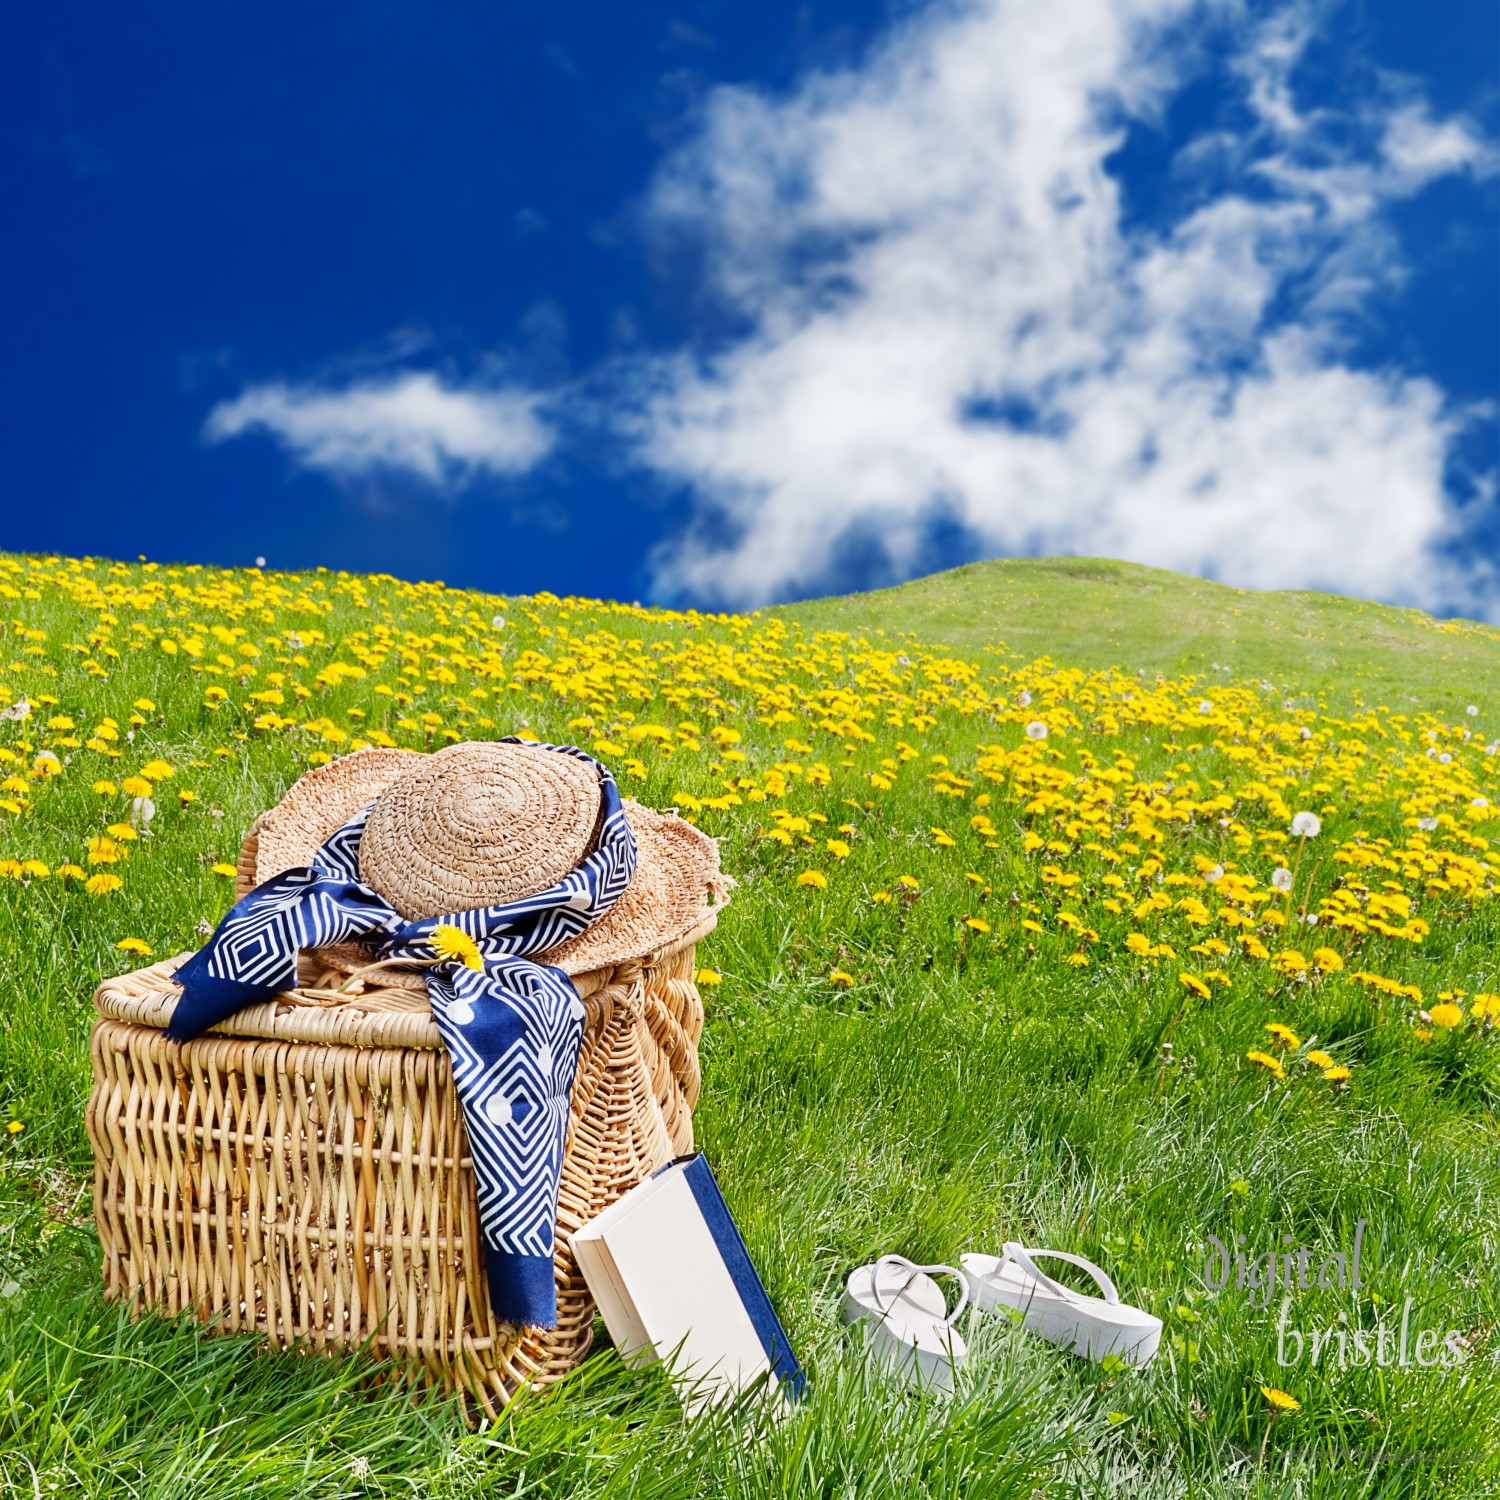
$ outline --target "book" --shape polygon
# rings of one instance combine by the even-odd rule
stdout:
[[[665,1362],[688,1410],[733,1397],[768,1371],[768,1382],[788,1399],[800,1399],[805,1387],[803,1373],[704,1156],[698,1152],[668,1164],[570,1236],[577,1262],[621,1357],[632,1363]]]

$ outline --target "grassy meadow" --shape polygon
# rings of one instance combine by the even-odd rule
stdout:
[[[0,1494],[138,1496],[935,1496],[1462,1496],[1500,1493],[1500,902],[1500,631],[1329,596],[1254,594],[1116,563],[1072,559],[976,565],[888,591],[736,617],[547,596],[508,598],[322,571],[295,575],[0,554]],[[640,801],[679,809],[718,839],[738,889],[698,962],[707,1011],[697,1132],[811,1379],[808,1403],[778,1418],[756,1409],[687,1423],[659,1376],[624,1369],[603,1341],[575,1376],[471,1433],[451,1400],[411,1397],[368,1356],[310,1359],[124,1311],[101,1298],[84,1119],[92,991],[102,977],[196,945],[228,906],[241,833],[307,767],[365,744],[423,747],[510,732],[590,746]],[[1010,1239],[1086,1254],[1167,1325],[1161,1355],[1145,1372],[1080,1363],[996,1317],[970,1323],[971,1359],[951,1399],[885,1386],[854,1357],[837,1318],[843,1278],[882,1251],[947,1262]],[[1319,1268],[1361,1234],[1362,1287],[1216,1285],[1215,1241],[1257,1276],[1277,1253]]]

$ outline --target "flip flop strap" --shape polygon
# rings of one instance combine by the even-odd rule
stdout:
[[[944,1317],[944,1324],[951,1327],[957,1320],[968,1303],[970,1296],[967,1279],[958,1269],[943,1263],[920,1265],[900,1255],[890,1254],[878,1258],[874,1264],[871,1282],[871,1295],[883,1320],[888,1315],[896,1300],[917,1274],[944,1275],[957,1279],[960,1289],[959,1301],[952,1311]],[[882,1266],[896,1266],[904,1269],[909,1273],[898,1289],[892,1294],[888,1305],[882,1307],[878,1291],[879,1272]]]
[[[1016,1242],[1006,1242],[1003,1247],[1006,1258],[1015,1262],[1040,1282],[1065,1299],[1078,1300],[1080,1295],[1070,1288],[1048,1276],[1035,1265],[1032,1256],[1056,1258],[1074,1264],[1087,1272],[1099,1286],[1107,1304],[1119,1304],[1120,1298],[1114,1283],[1102,1269],[1088,1259],[1069,1252],[1046,1249],[1028,1250]]]

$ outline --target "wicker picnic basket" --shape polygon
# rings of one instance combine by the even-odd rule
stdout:
[[[577,1365],[591,1344],[593,1305],[567,1236],[662,1164],[692,1149],[692,1111],[698,1097],[702,1003],[694,982],[696,945],[716,924],[713,912],[660,948],[572,975],[586,1012],[560,1186],[555,1268],[559,1317],[555,1329],[519,1331],[491,1317],[465,1130],[445,1051],[419,974],[385,971],[378,986],[353,995],[334,993],[355,964],[336,949],[302,955],[298,988],[243,1010],[198,1039],[177,1045],[162,1034],[179,994],[170,977],[187,953],[111,980],[98,988],[92,1041],[93,1087],[86,1119],[95,1157],[94,1203],[107,1295],[174,1315],[191,1309],[214,1332],[256,1331],[278,1347],[365,1347],[408,1363],[434,1385],[465,1392],[492,1419],[521,1384],[546,1385]],[[240,851],[238,895],[256,883],[258,822]]]

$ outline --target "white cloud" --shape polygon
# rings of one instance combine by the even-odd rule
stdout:
[[[462,482],[481,471],[502,475],[523,473],[544,458],[553,444],[553,434],[537,413],[537,397],[515,389],[469,389],[445,385],[428,372],[411,372],[334,389],[273,383],[254,386],[211,410],[204,429],[208,441],[221,441],[258,430],[271,434],[301,465],[346,477],[364,476],[379,470],[405,472],[438,487]]]
[[[1356,368],[1349,339],[1370,296],[1403,274],[1387,209],[1440,175],[1486,168],[1487,154],[1462,121],[1436,121],[1408,83],[1378,79],[1356,110],[1300,110],[1291,79],[1321,12],[1294,4],[1253,27],[1236,7],[1175,0],[995,1],[935,6],[897,29],[859,69],[811,77],[782,99],[726,86],[711,96],[698,136],[663,166],[650,195],[651,224],[664,240],[680,234],[701,247],[713,289],[747,331],[710,351],[681,351],[637,368],[632,438],[642,461],[694,496],[694,521],[656,556],[664,589],[742,605],[828,585],[848,548],[879,546],[896,576],[921,567],[935,522],[961,525],[982,553],[1071,552],[1128,558],[1259,587],[1325,587],[1398,601],[1477,608],[1492,589],[1489,576],[1452,558],[1460,520],[1444,486],[1453,443],[1467,421],[1431,382],[1394,368]],[[1184,25],[1221,28],[1253,126],[1191,142],[1178,163],[1195,194],[1175,222],[1144,229],[1125,223],[1118,184],[1104,167],[1129,121],[1159,118],[1203,53],[1181,45]]]

